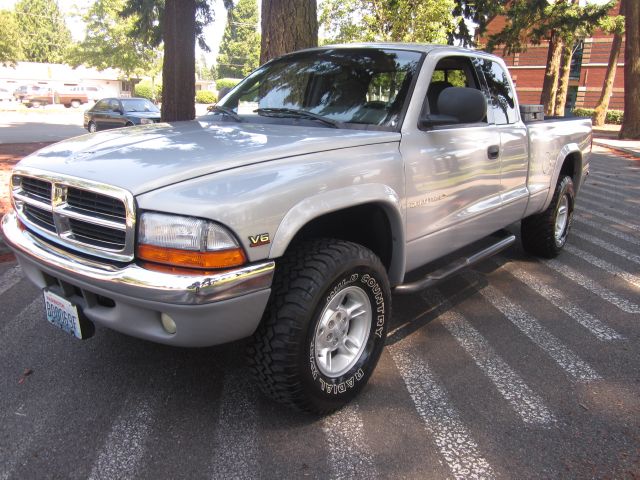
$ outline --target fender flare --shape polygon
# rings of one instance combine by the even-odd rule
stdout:
[[[269,258],[277,258],[282,256],[297,233],[310,222],[326,214],[365,204],[376,204],[382,207],[390,224],[392,237],[392,254],[391,263],[388,274],[392,285],[401,283],[404,276],[406,263],[405,252],[404,215],[400,196],[389,186],[381,184],[367,184],[365,185],[356,185],[323,192],[303,200],[292,207],[282,219],[275,233],[270,250]]]
[[[557,184],[561,170],[567,157],[573,154],[578,154],[580,159],[580,164],[577,168],[576,171],[579,175],[582,171],[583,154],[579,146],[575,143],[569,143],[562,148],[557,155],[552,176],[550,178],[550,182],[547,197],[541,210],[542,211],[546,210],[550,205],[555,189],[555,185]]]

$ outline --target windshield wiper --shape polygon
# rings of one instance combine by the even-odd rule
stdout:
[[[229,116],[238,122],[243,122],[244,120],[237,114],[231,109],[227,107],[219,105],[215,105],[208,107],[207,111],[216,113],[214,112],[225,114]]]
[[[326,117],[304,110],[288,108],[259,108],[253,112],[263,116],[284,117],[306,118],[319,121],[334,128],[345,128],[344,123],[339,121],[330,119]]]

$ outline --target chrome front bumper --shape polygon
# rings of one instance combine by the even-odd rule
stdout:
[[[205,346],[228,342],[251,335],[259,323],[268,299],[275,266],[271,260],[213,274],[190,275],[159,272],[133,264],[122,266],[102,263],[70,253],[43,240],[22,227],[14,211],[4,215],[1,223],[7,245],[16,253],[26,275],[40,288],[63,287],[67,284],[78,289],[82,293],[68,293],[69,300],[79,305],[90,320],[130,335],[162,343],[184,346]],[[176,334],[170,334],[163,330],[160,319],[162,312],[172,316],[177,325]],[[96,301],[97,296],[106,297],[113,301],[113,306],[107,307]]]

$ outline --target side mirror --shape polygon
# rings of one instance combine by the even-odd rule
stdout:
[[[482,121],[486,117],[487,111],[487,102],[483,93],[479,90],[473,88],[455,87],[451,87],[443,90],[439,95],[437,100],[437,104],[440,114],[434,115],[422,115],[419,121],[419,128],[427,128],[440,125],[477,123]]]

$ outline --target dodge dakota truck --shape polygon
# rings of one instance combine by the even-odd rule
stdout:
[[[97,324],[150,341],[189,347],[209,346],[246,338],[248,364],[264,392],[279,401],[306,411],[327,412],[341,407],[360,391],[373,372],[384,345],[391,314],[391,293],[415,292],[510,245],[516,237],[503,228],[518,222],[525,251],[546,257],[557,256],[567,240],[577,192],[588,174],[591,145],[591,120],[536,119],[536,107],[519,106],[507,68],[501,58],[482,52],[447,46],[391,44],[357,44],[310,49],[289,54],[261,66],[227,94],[209,114],[193,121],[145,125],[81,136],[51,145],[21,160],[11,177],[12,210],[2,219],[2,230],[28,278],[42,289],[47,321],[78,338],[88,338]],[[458,254],[479,241],[484,242],[476,251]],[[429,265],[451,258],[431,271]]]

